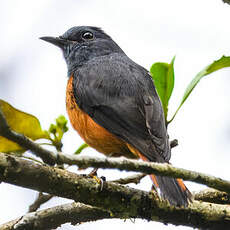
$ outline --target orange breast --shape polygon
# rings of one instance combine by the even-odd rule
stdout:
[[[129,150],[125,142],[119,139],[102,127],[92,120],[92,118],[80,109],[76,103],[76,100],[73,93],[73,86],[72,82],[74,78],[71,76],[68,81],[66,93],[66,106],[70,121],[73,127],[87,144],[95,149],[100,152],[107,155],[117,156],[124,155],[130,158],[135,157]]]

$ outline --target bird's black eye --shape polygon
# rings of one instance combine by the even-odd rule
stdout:
[[[85,40],[90,40],[94,39],[94,36],[92,32],[86,31],[88,32],[83,32],[82,34],[82,38]]]

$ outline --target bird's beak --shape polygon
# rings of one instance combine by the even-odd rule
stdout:
[[[63,39],[59,37],[52,37],[47,36],[43,37],[40,37],[40,39],[50,43],[56,46],[57,46],[63,50],[65,46],[66,44],[67,46],[67,40]]]

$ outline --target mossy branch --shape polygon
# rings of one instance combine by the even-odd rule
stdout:
[[[21,134],[17,133],[10,129],[5,119],[3,114],[0,108],[0,134],[6,138],[17,143],[23,147],[32,151],[35,155],[40,157],[46,163],[53,165],[56,163],[59,164],[77,165],[82,168],[86,167],[109,168],[116,168],[122,170],[133,171],[140,172],[148,174],[153,174],[185,179],[186,180],[197,182],[222,191],[230,193],[230,182],[215,177],[200,173],[192,171],[174,167],[168,164],[164,164],[143,162],[139,162],[134,160],[122,159],[108,159],[85,157],[64,154],[60,153],[56,155],[52,152],[43,148],[28,138]]]
[[[104,182],[102,191],[100,186],[94,179],[72,173],[65,170],[53,167],[42,165],[10,155],[0,153],[0,179],[1,181],[44,192],[71,199],[75,201],[90,205],[107,210],[110,214],[115,216],[119,214],[120,218],[139,218],[167,223],[171,223],[177,225],[182,225],[194,227],[205,228],[218,227],[222,229],[230,228],[230,207],[222,205],[193,201],[187,208],[170,206],[168,202],[160,199],[154,194],[116,184],[117,183]]]
[[[80,202],[105,210],[110,215],[121,218],[140,218],[148,220],[153,220],[161,222],[194,227],[214,229],[223,229],[230,228],[230,207],[216,204],[209,204],[202,202],[193,201],[187,208],[170,206],[167,201],[162,201],[154,194],[122,186],[115,183],[105,182],[102,191],[100,185],[90,178],[71,173],[65,170],[39,164],[10,155],[0,153],[0,180],[9,183],[62,197],[68,198]],[[141,172],[143,173],[169,176],[197,182],[226,192],[230,192],[230,183],[221,179],[195,172],[174,167],[168,164],[163,164],[143,162],[123,158],[119,159],[106,159],[69,155],[60,153],[56,154],[45,149],[40,146],[26,137],[11,130],[7,124],[0,110],[0,135],[1,135],[17,143],[23,147],[32,151],[46,163],[51,164],[66,164],[71,165],[75,164],[82,168],[87,167],[112,168],[117,168],[121,170]],[[66,219],[61,222],[65,223]]]
[[[26,214],[22,217],[16,219],[7,223],[0,225],[0,230],[29,230],[33,229],[34,230],[55,229],[65,223],[69,222],[73,225],[80,224],[83,222],[92,221],[103,219],[119,218],[119,215],[112,217],[109,212],[101,209],[80,203],[71,202],[71,203],[57,206],[43,210]]]
[[[219,191],[215,189],[206,189],[199,192],[193,193],[194,199],[206,202],[214,203],[219,204],[225,204],[230,205],[230,194],[228,193]]]
[[[147,174],[152,174],[172,177],[177,178],[181,178],[185,180],[191,181],[206,185],[213,188],[226,192],[230,193],[230,182],[219,178],[198,172],[193,171],[175,167],[171,165],[166,163],[162,164],[160,163],[146,162],[128,159],[123,157],[117,158],[101,158],[82,156],[78,156],[59,153],[58,156],[60,162],[65,163],[69,165],[76,165],[82,168],[92,167],[101,168],[111,168],[129,171],[141,172]]]

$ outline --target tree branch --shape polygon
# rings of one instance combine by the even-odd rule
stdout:
[[[221,192],[217,190],[213,189],[206,189],[199,192],[194,193],[193,195],[195,200],[199,200],[201,201],[213,203],[220,204],[225,204],[229,205],[230,203],[230,194],[229,194],[225,192]]]
[[[54,153],[48,150],[43,148],[25,136],[21,134],[15,132],[9,127],[5,118],[2,112],[1,107],[0,110],[0,135],[18,144],[23,148],[31,150],[35,155],[39,157],[46,163],[50,165],[54,165],[56,157]]]
[[[223,0],[224,3],[230,4],[230,0]]]
[[[41,192],[39,192],[37,197],[33,203],[29,206],[29,208],[28,212],[33,212],[37,211],[40,207],[40,206],[48,201],[55,196],[51,195],[52,194],[44,194]],[[144,174],[134,174],[136,175],[127,176],[129,177],[122,178],[115,180],[109,182],[111,182],[125,185],[126,184],[133,183],[137,184],[140,183],[141,179],[148,175]]]
[[[167,201],[164,201],[160,199],[154,194],[116,184],[117,183],[104,182],[102,191],[100,186],[94,179],[72,173],[62,169],[42,165],[10,155],[0,153],[0,180],[5,182],[40,191],[75,200],[76,201],[95,206],[109,211],[111,215],[118,215],[119,213],[120,218],[140,218],[148,220],[153,220],[166,223],[171,223],[177,225],[182,225],[194,227],[201,227],[205,228],[218,227],[222,229],[230,228],[230,207],[226,206],[195,201],[189,204],[188,208],[170,206]]]
[[[173,148],[177,146],[178,146],[178,141],[179,140],[175,139],[171,141],[170,142],[170,147]]]
[[[44,194],[40,192],[39,192],[37,197],[35,201],[29,206],[29,208],[28,212],[33,212],[38,210],[42,204],[46,203],[48,201],[55,196],[51,195],[52,194]]]
[[[140,172],[148,174],[152,174],[172,177],[177,178],[181,178],[185,180],[191,181],[203,184],[216,189],[230,193],[230,182],[219,178],[201,173],[180,168],[173,167],[172,165],[164,163],[164,164],[159,163],[147,162],[132,160],[123,157],[117,158],[98,158],[94,157],[78,156],[58,153],[58,158],[61,163],[65,163],[69,165],[77,165],[81,168],[93,167],[98,168],[116,168],[122,170]]]
[[[35,212],[29,213],[17,219],[6,223],[0,226],[0,230],[29,230],[33,229],[34,230],[55,229],[65,223],[69,222],[73,225],[79,224],[83,222],[92,221],[103,219],[119,218],[119,215],[111,216],[109,212],[101,209],[80,203],[73,202],[68,204],[61,205],[43,210]]]
[[[222,191],[230,193],[230,183],[224,180],[196,172],[174,167],[168,164],[164,164],[141,162],[137,163],[137,161],[125,159],[122,160],[118,159],[104,159],[96,158],[80,157],[72,155],[66,155],[59,153],[57,156],[52,152],[43,148],[23,135],[17,133],[11,130],[7,123],[0,108],[0,134],[8,139],[17,143],[23,147],[32,151],[38,156],[42,158],[44,162],[53,165],[56,163],[63,164],[65,163],[71,165],[75,164],[82,168],[85,167],[111,168],[117,168],[123,170],[141,172],[148,174],[153,174],[185,179],[186,180],[197,182]]]
[[[136,175],[127,176],[129,177],[122,178],[115,180],[109,182],[111,182],[120,184],[124,185],[126,184],[133,183],[137,184],[140,183],[141,179],[142,179],[147,175],[145,174],[134,174]]]
[[[151,194],[117,185],[113,183],[105,182],[101,192],[100,186],[91,179],[81,176],[59,169],[41,165],[12,156],[0,153],[0,180],[20,186],[50,193],[59,196],[72,199],[102,208],[107,210],[114,215],[121,214],[120,218],[143,218],[149,220],[155,220],[166,223],[179,224],[195,227],[199,227],[213,229],[223,229],[230,228],[230,208],[228,207],[215,204],[209,204],[193,202],[188,208],[171,207],[166,201],[162,201],[158,198]],[[15,132],[10,129],[3,115],[0,110],[0,135],[1,135],[17,143],[23,147],[29,149],[42,158],[44,162],[52,165],[55,163],[66,163],[70,165],[76,164],[80,167],[117,168],[123,170],[141,172],[152,174],[168,176],[189,180],[204,184],[223,191],[230,192],[230,183],[226,181],[199,173],[174,167],[170,165],[144,162],[139,162],[122,158],[120,159],[102,159],[59,154],[57,156],[53,153],[41,147],[34,142],[22,135]]]

